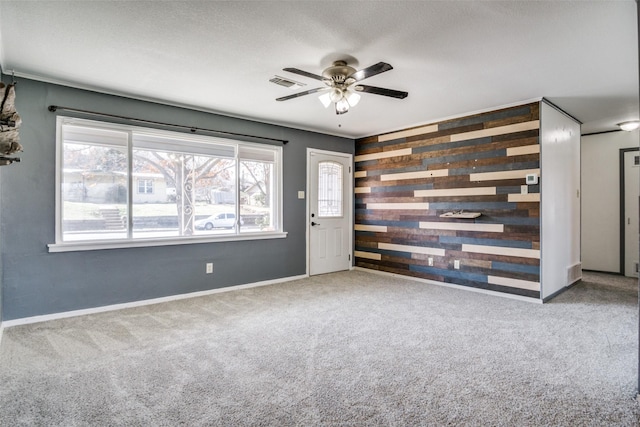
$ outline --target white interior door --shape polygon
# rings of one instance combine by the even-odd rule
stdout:
[[[308,223],[309,237],[309,275],[315,275],[344,270],[348,270],[351,266],[352,224],[352,188],[351,169],[352,159],[351,155],[317,150],[308,150],[308,179],[309,187],[308,191],[309,201]]]
[[[624,181],[625,189],[624,200],[625,212],[624,216],[625,222],[625,257],[624,262],[625,268],[624,275],[631,277],[638,277],[639,243],[640,239],[639,232],[639,212],[640,190],[640,155],[638,151],[628,151],[624,153]]]

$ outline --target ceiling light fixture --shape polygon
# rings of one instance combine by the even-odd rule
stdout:
[[[640,121],[636,120],[632,120],[634,121],[627,121],[619,123],[618,126],[624,131],[632,131],[639,128],[640,126]]]
[[[347,90],[346,99],[351,107],[353,107],[357,105],[360,100],[361,96],[357,93],[353,91],[349,90]]]
[[[331,105],[331,96],[329,92],[328,92],[326,93],[325,93],[318,98],[326,109],[327,108]]]
[[[335,106],[336,114],[340,115],[345,113],[349,111],[350,106],[348,102],[344,97],[337,102],[336,101]]]
[[[318,99],[326,109],[333,103],[337,115],[345,114],[360,101],[361,96],[357,91],[401,99],[407,98],[407,92],[360,84],[358,83],[363,80],[393,69],[392,65],[382,62],[378,63],[358,71],[342,60],[333,61],[333,65],[327,68],[319,75],[295,68],[286,68],[282,70],[324,82],[325,87],[319,87],[279,98],[275,101],[284,101],[311,94],[322,92]]]
[[[337,115],[343,114],[349,111],[349,108],[357,105],[361,97],[359,94],[351,90],[334,87],[328,92],[323,94],[318,98],[326,109],[333,103],[335,104],[335,110]]]

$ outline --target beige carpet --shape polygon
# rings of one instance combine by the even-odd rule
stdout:
[[[636,280],[600,274],[585,274],[584,281],[545,305],[534,304],[355,271],[308,278],[293,282],[138,308],[6,329],[0,350],[0,425],[124,425],[403,426],[407,425],[580,426],[639,426],[640,409],[636,399],[638,335],[638,288]]]

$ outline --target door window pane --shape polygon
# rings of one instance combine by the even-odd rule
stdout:
[[[343,217],[343,167],[340,163],[329,161],[321,161],[318,166],[318,217]]]

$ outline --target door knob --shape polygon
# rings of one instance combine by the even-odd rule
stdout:
[[[320,225],[321,224],[312,221],[311,223],[311,227],[312,226]]]

